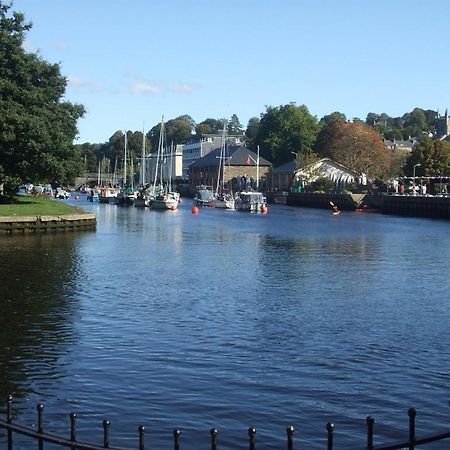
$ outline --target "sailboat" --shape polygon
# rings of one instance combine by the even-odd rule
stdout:
[[[171,183],[172,173],[167,173],[167,181],[165,185],[163,172],[166,153],[165,142],[164,119],[163,116],[161,123],[157,157],[156,160],[154,181],[153,186],[154,198],[151,199],[150,204],[150,209],[169,210],[176,210],[179,202],[179,193],[171,191]],[[173,152],[171,151],[170,157],[173,158]],[[167,167],[166,168],[166,172],[168,172]]]
[[[258,191],[259,187],[259,145],[257,148],[257,157],[256,162],[249,154],[248,158],[256,163],[256,191],[240,191],[235,201],[235,205],[236,209],[241,211],[256,212],[268,212],[267,201],[265,197],[262,192]]]
[[[226,123],[225,121],[222,136],[221,150],[219,158],[218,173],[217,184],[216,182],[215,198],[213,202],[214,207],[218,208],[235,209],[235,201],[231,191],[225,190],[225,163],[228,159],[226,153]]]
[[[127,185],[127,169],[128,153],[127,155],[128,148],[127,134],[125,131],[124,136],[124,157],[123,174],[122,187],[118,193],[116,199],[117,205],[124,206],[132,206],[136,197],[136,193],[134,189],[133,175],[130,176],[131,180],[130,185]],[[133,165],[131,169],[132,174],[133,174]],[[133,162],[131,158],[131,166]]]
[[[144,126],[143,128],[143,135],[142,150],[141,161],[140,180],[139,184],[140,188],[134,201],[134,205],[137,207],[146,207],[150,206],[151,201],[154,197],[154,194],[151,188],[147,186],[146,177],[146,167],[145,144],[145,137]]]

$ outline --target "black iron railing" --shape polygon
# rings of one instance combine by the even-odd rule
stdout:
[[[111,447],[109,436],[110,424],[109,420],[103,420],[103,447],[95,444],[78,441],[76,432],[77,414],[70,412],[70,438],[66,438],[48,433],[44,431],[44,421],[43,417],[44,407],[41,403],[37,405],[37,427],[28,427],[14,423],[12,416],[12,396],[8,395],[6,402],[6,420],[0,420],[0,427],[6,430],[8,450],[13,450],[14,434],[27,436],[37,441],[39,450],[43,450],[45,442],[54,444],[74,450],[102,450],[106,448],[112,450],[132,450],[124,447]],[[425,444],[450,439],[450,429],[443,433],[417,438],[415,430],[416,420],[416,410],[412,408],[408,410],[409,422],[408,440],[387,445],[374,446],[374,429],[375,419],[369,416],[366,420],[367,426],[367,450],[393,450],[404,449],[413,450]],[[331,422],[326,425],[327,435],[327,450],[334,450],[334,426]],[[248,450],[256,450],[256,429],[251,426],[248,430]],[[294,426],[288,426],[286,430],[287,435],[286,446],[287,450],[294,450]],[[217,442],[218,430],[214,427],[210,432],[210,442],[211,450],[217,450]],[[181,429],[173,429],[173,440],[174,450],[180,450],[180,443]],[[138,429],[138,450],[144,450],[144,439],[145,427],[141,425]]]

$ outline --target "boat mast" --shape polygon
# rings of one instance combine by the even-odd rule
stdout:
[[[224,121],[224,125],[222,135],[221,149],[219,159],[218,173],[217,178],[217,182],[215,191],[216,195],[219,193],[219,189],[220,181],[222,184],[222,188],[223,190],[224,180],[224,167],[225,151],[225,147],[226,125],[226,121]]]
[[[117,163],[117,156],[116,154],[115,160],[113,176],[113,183],[112,187],[116,187],[117,180],[116,179]]]
[[[170,163],[168,169],[168,192],[172,192],[172,183],[173,165],[173,150],[174,146],[173,145],[173,141],[171,142],[170,151]]]
[[[154,183],[153,185],[155,190],[156,188],[156,183],[157,183],[159,163],[162,145],[163,140],[164,124],[164,116],[162,116],[162,119],[160,129],[160,133],[158,146],[157,157],[155,167]]]
[[[143,124],[143,136],[142,151],[141,170],[141,178],[140,183],[142,187],[144,187],[146,183],[145,176],[146,176],[145,171],[146,173],[145,160],[145,121]]]
[[[257,159],[256,176],[256,189],[259,190],[259,157],[260,149],[258,144],[257,149]]]
[[[123,188],[126,188],[127,176],[127,133],[125,130],[124,139],[124,165],[123,184]]]

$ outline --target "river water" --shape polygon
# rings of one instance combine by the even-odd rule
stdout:
[[[257,449],[285,448],[286,425],[294,425],[296,448],[326,449],[326,422],[334,422],[336,448],[365,448],[365,416],[372,415],[376,420],[376,443],[407,438],[407,409],[413,406],[418,409],[417,435],[448,429],[450,372],[450,227],[448,222],[348,212],[333,217],[329,211],[272,205],[267,215],[207,209],[194,216],[188,199],[175,211],[159,212],[69,200],[97,214],[99,224],[95,232],[0,236],[0,339],[0,395],[13,394],[16,420],[29,425],[36,423],[36,403],[45,403],[45,430],[68,435],[68,413],[77,411],[79,440],[102,442],[102,419],[111,420],[111,446],[137,446],[137,425],[145,425],[148,448],[172,448],[172,429],[180,427],[182,449],[208,448],[210,427],[219,428],[219,448],[247,448],[247,427],[257,427]]]

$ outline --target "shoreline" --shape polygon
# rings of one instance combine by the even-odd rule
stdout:
[[[91,213],[81,213],[76,214],[54,215],[3,216],[0,216],[0,233],[29,233],[56,231],[68,231],[95,230],[96,226],[96,215]]]

